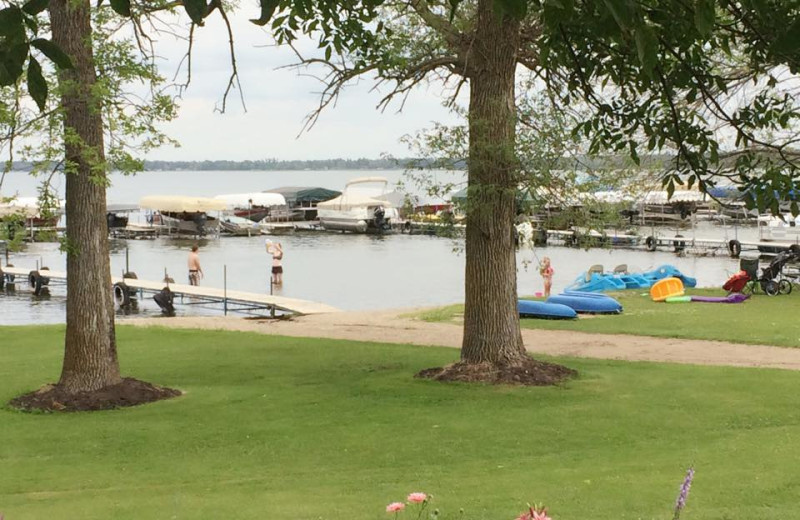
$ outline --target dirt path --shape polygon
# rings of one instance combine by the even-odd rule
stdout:
[[[637,361],[653,361],[692,364],[763,367],[800,370],[800,349],[795,349],[761,345],[747,345],[716,341],[675,339],[613,334],[593,334],[569,331],[537,330],[523,329],[523,339],[529,352],[551,355]],[[402,316],[414,310],[362,312],[347,312],[297,317],[289,320],[254,320],[235,317],[205,317],[151,318],[126,320],[121,323],[138,326],[163,326],[181,328],[244,331],[278,335],[455,347],[461,347],[462,331],[460,326],[441,323],[429,323]]]

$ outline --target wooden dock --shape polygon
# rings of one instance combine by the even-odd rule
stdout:
[[[161,294],[167,287],[172,295],[180,297],[188,305],[197,305],[198,303],[221,304],[225,312],[232,311],[267,311],[273,316],[276,310],[285,313],[305,315],[337,312],[340,310],[326,304],[279,296],[216,288],[126,278],[112,277],[114,296],[118,304],[125,305],[133,294]],[[66,272],[43,269],[38,270],[13,267],[0,267],[0,276],[4,283],[18,283],[22,281],[31,286],[36,294],[52,280],[66,283]]]

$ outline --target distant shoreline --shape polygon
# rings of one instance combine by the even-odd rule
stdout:
[[[257,171],[370,171],[382,170],[393,171],[417,168],[435,167],[432,161],[410,158],[388,159],[373,159],[362,158],[358,159],[293,160],[277,160],[273,159],[233,161],[229,160],[177,161],[146,160],[144,166],[144,171]],[[12,171],[23,172],[30,172],[33,168],[33,163],[27,162],[13,162]],[[456,169],[463,170],[466,164],[456,164]]]

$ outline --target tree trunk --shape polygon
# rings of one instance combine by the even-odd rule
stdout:
[[[64,118],[66,189],[67,310],[64,363],[59,384],[70,392],[93,391],[121,382],[116,346],[107,231],[105,190],[106,172],[100,100],[91,93],[97,77],[91,43],[92,32],[89,0],[51,0],[49,7],[53,41],[72,58],[74,69],[58,72]]]
[[[469,113],[468,209],[466,235],[465,306],[464,336],[461,354],[462,361],[469,363],[488,362],[497,365],[513,364],[525,356],[517,309],[516,266],[513,225],[515,215],[516,169],[515,152],[515,104],[514,87],[517,51],[520,34],[519,23],[509,17],[500,17],[494,10],[495,0],[479,0],[476,33],[469,59],[470,100]]]

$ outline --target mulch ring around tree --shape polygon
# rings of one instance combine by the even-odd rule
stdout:
[[[18,397],[8,403],[11,407],[25,411],[49,411],[68,412],[105,410],[140,405],[183,395],[180,390],[163,387],[131,378],[124,378],[121,383],[103,388],[92,392],[69,393],[58,385],[46,385],[38,390]]]
[[[474,382],[497,384],[507,384],[527,386],[548,386],[557,385],[578,375],[577,371],[561,365],[536,360],[527,356],[521,361],[500,366],[489,363],[472,364],[460,362],[443,367],[432,368],[423,370],[416,375],[416,377],[441,381]]]

